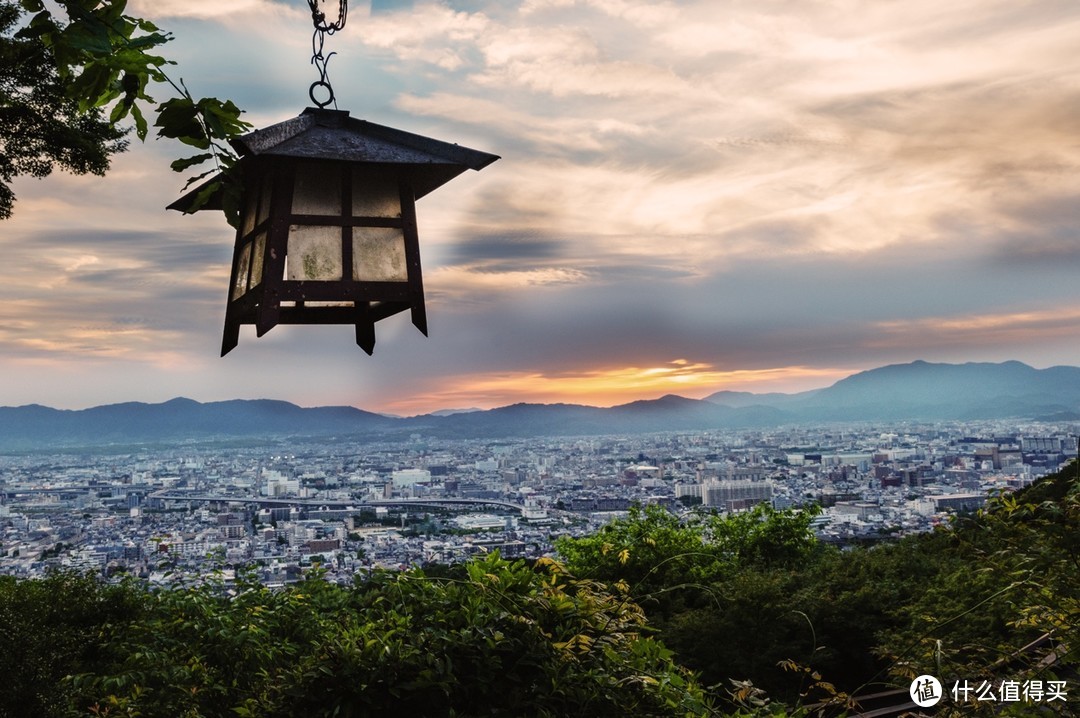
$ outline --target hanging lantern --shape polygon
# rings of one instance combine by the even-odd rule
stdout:
[[[413,325],[427,334],[415,208],[415,201],[468,169],[479,170],[498,159],[493,155],[353,118],[345,111],[309,108],[298,117],[240,137],[232,142],[241,157],[242,192],[222,345],[222,357],[237,345],[240,325],[253,324],[259,337],[278,324],[354,324],[357,344],[371,355],[375,342],[374,324],[379,320],[409,309]],[[201,186],[169,205],[170,210],[191,211]],[[220,196],[199,209],[221,209]]]

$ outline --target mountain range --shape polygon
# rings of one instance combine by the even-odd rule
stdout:
[[[391,439],[412,434],[448,438],[484,438],[642,433],[646,432],[763,427],[785,424],[836,421],[970,420],[1016,417],[1065,421],[1080,420],[1080,368],[1064,366],[1038,370],[1020,362],[941,364],[918,361],[860,372],[822,389],[792,394],[719,391],[701,400],[671,395],[608,408],[563,404],[516,404],[489,410],[444,411],[415,417],[390,417],[347,406],[307,408],[276,400],[236,400],[202,403],[180,397],[160,404],[130,402],[77,410],[59,410],[37,405],[0,408],[0,451],[135,444],[188,440],[202,441],[284,437],[335,437],[359,440]]]

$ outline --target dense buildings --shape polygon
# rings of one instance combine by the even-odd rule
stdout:
[[[976,509],[994,492],[1011,490],[1057,468],[1077,451],[1074,425],[1027,422],[888,424],[877,423],[759,430],[487,441],[427,439],[419,434],[399,444],[268,440],[261,446],[232,447],[203,443],[112,453],[104,446],[95,454],[11,454],[0,456],[0,572],[29,577],[59,566],[170,583],[253,564],[268,585],[295,580],[307,568],[319,563],[330,580],[346,581],[377,566],[396,568],[430,562],[449,562],[496,549],[508,556],[551,555],[556,536],[589,532],[635,503],[658,503],[678,513],[699,510],[743,511],[762,501],[783,509],[816,502],[825,508],[815,523],[821,539],[838,542],[875,540],[930,529],[954,513]]]

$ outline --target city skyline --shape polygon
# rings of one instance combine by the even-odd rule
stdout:
[[[342,404],[399,414],[530,401],[610,405],[672,393],[698,398],[722,389],[791,392],[824,387],[861,370],[919,359],[946,362],[1021,360],[1038,368],[1076,362],[1080,345],[1080,220],[1080,145],[1075,109],[1080,105],[1080,8],[1070,3],[807,3],[793,9],[782,4],[581,0],[352,3],[347,28],[326,41],[338,106],[359,117],[500,155],[504,159],[479,174],[469,172],[417,204],[431,337],[426,339],[400,317],[379,323],[374,357],[357,350],[349,327],[279,327],[261,340],[246,332],[229,358],[217,358],[233,235],[219,213],[184,216],[163,209],[182,192],[183,178],[167,168],[185,150],[174,143],[134,141],[104,178],[56,174],[42,181],[19,179],[14,217],[0,224],[8,259],[0,269],[1,406],[36,403],[70,409],[131,400],[276,398],[307,406]],[[194,94],[234,99],[257,128],[297,115],[308,103],[311,19],[304,2],[133,2],[128,7],[176,34],[163,50]]]

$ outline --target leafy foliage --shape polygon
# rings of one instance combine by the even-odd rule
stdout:
[[[726,564],[724,555],[707,542],[703,523],[699,521],[684,522],[660,506],[651,506],[632,506],[628,518],[611,521],[593,535],[579,538],[563,537],[557,540],[556,547],[569,569],[579,575],[610,582],[625,581],[639,598],[656,591],[667,590],[680,585],[708,580],[724,571]]]
[[[947,535],[951,542],[944,554],[953,560],[944,563],[923,592],[904,609],[907,623],[884,635],[881,650],[894,661],[894,672],[902,681],[924,672],[940,675],[945,683],[960,679],[1050,681],[1073,675],[1080,655],[1080,485],[1075,466],[1019,492],[998,497],[976,515],[959,520]],[[957,714],[990,713],[1001,707],[973,699],[956,708]],[[1071,715],[1080,714],[1074,698],[1070,705],[1054,704],[1055,713]],[[1021,716],[1031,705],[1011,706]]]
[[[809,515],[765,509],[734,516],[702,516],[683,521],[656,508],[638,510],[590,537],[560,540],[558,546],[572,571],[628,586],[681,664],[695,671],[719,696],[728,695],[731,711],[768,714],[822,699],[843,704],[853,694],[907,686],[914,676],[925,673],[939,676],[948,687],[956,680],[1056,680],[1075,674],[1080,643],[1080,485],[1075,466],[1019,492],[994,499],[986,509],[935,531],[876,546],[841,551],[814,543],[809,531]],[[1007,705],[973,701],[962,706],[945,705],[944,712],[1031,711],[1032,704]],[[1077,714],[1076,705],[1053,704],[1055,713]]]
[[[633,509],[627,518],[612,521],[591,537],[559,539],[556,546],[572,572],[623,585],[645,609],[666,645],[674,649],[681,664],[699,672],[707,683],[726,686],[729,679],[751,680],[754,685],[789,698],[798,697],[790,689],[791,680],[778,665],[782,659],[817,659],[813,628],[807,625],[806,603],[791,600],[801,590],[801,574],[796,571],[822,552],[809,526],[818,509],[780,511],[764,504],[735,516],[701,512],[682,519],[657,506]]]
[[[798,566],[812,555],[817,546],[810,524],[812,519],[821,512],[816,505],[797,510],[776,510],[767,504],[759,504],[751,510],[727,516],[716,514],[710,515],[707,525],[707,533],[712,543],[716,545],[740,567],[754,566],[766,569]]]
[[[91,578],[72,574],[57,574],[41,580],[20,581],[8,576],[0,577],[0,689],[0,718],[32,717],[64,715],[74,695],[71,685],[63,680],[66,676],[97,664],[104,656],[103,636],[113,627],[138,621],[143,611],[140,593],[130,585],[106,586]]]
[[[15,197],[9,183],[18,175],[45,177],[57,166],[78,174],[104,174],[109,165],[109,156],[126,148],[125,133],[104,117],[101,108],[83,108],[67,95],[65,83],[59,72],[53,50],[37,37],[11,37],[21,14],[18,5],[0,0],[0,219],[11,217]]]
[[[818,509],[778,511],[765,504],[760,504],[750,511],[730,516],[700,513],[683,520],[659,506],[632,507],[627,518],[612,521],[591,537],[560,538],[555,545],[571,570],[585,576],[610,581],[627,581],[637,599],[644,599],[647,595],[680,587],[689,587],[720,579],[748,566],[765,567],[794,565],[813,553],[816,543],[808,525]]]
[[[286,590],[268,590],[249,576],[239,581],[232,596],[222,584],[152,591],[131,584],[110,588],[78,576],[58,575],[42,581],[0,583],[0,605],[13,608],[0,614],[0,629],[29,635],[41,622],[21,627],[20,607],[35,599],[51,608],[42,621],[60,617],[66,605],[45,598],[50,590],[61,598],[80,592],[83,609],[56,623],[57,650],[49,652],[51,633],[34,642],[44,660],[19,664],[17,679],[24,693],[46,692],[30,712],[9,715],[59,716],[72,714],[189,716],[510,715],[705,715],[711,710],[700,687],[646,631],[643,612],[623,594],[572,576],[552,561],[510,563],[493,554],[434,579],[420,571],[377,573],[349,588],[326,582],[317,574]],[[108,600],[117,596],[128,614],[114,610]]]
[[[47,176],[55,163],[74,172],[105,173],[110,155],[126,148],[120,124],[130,117],[139,140],[144,140],[150,131],[147,116],[156,113],[157,134],[203,151],[172,163],[172,169],[179,172],[212,159],[214,168],[191,177],[187,186],[217,171],[223,174],[200,196],[204,203],[214,191],[223,190],[226,215],[235,225],[240,190],[233,169],[237,158],[226,141],[251,127],[240,118],[242,112],[234,103],[213,98],[194,99],[183,82],[173,82],[164,69],[173,62],[154,52],[172,38],[149,21],[124,14],[127,0],[57,0],[68,21],[60,22],[41,0],[20,0],[21,7],[34,16],[10,38],[6,37],[22,16],[12,1],[0,0],[0,27],[4,62],[0,69],[0,112],[21,119],[20,129],[38,140],[28,145],[4,123],[0,141],[6,151],[19,146],[16,162],[0,163],[0,219],[10,215],[13,198],[8,184],[15,175]],[[178,96],[156,106],[147,88],[165,82]]]

